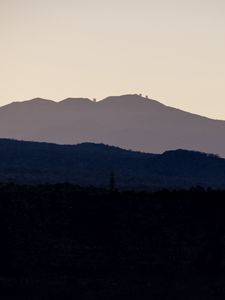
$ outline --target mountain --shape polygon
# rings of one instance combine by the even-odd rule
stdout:
[[[138,95],[123,95],[125,96],[109,97],[97,103],[85,98],[80,98],[76,99],[70,98],[58,102],[37,98],[29,101],[19,102],[14,102],[0,108],[0,138],[6,138],[22,140],[48,142],[62,144],[76,144],[85,142],[102,143],[117,146],[126,149],[155,153],[161,153],[167,150],[184,149],[212,153],[225,157],[225,121],[215,120],[189,113],[173,108],[164,105],[154,100],[144,98]]]
[[[59,145],[46,143],[26,142],[4,139],[0,139],[0,182],[33,183],[52,183],[69,182],[84,186],[91,185],[101,187],[109,187],[110,175],[113,171],[114,173],[116,184],[119,188],[151,189],[172,188],[188,188],[199,185],[206,187],[225,188],[225,160],[216,156],[203,153],[183,150],[169,151],[162,154],[149,154],[120,149],[120,148],[99,144],[86,143],[77,145]]]

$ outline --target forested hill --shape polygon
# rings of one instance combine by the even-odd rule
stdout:
[[[168,151],[161,154],[149,154],[124,150],[116,147],[99,144],[87,143],[75,145],[59,145],[46,143],[28,142],[5,139],[0,139],[0,182],[32,183],[57,183],[68,182],[84,186],[94,185],[93,186],[105,187],[109,186],[110,177],[113,172],[117,188],[136,189],[182,188],[188,188],[199,185],[204,187],[225,188],[225,159],[216,156],[198,152],[182,150]]]

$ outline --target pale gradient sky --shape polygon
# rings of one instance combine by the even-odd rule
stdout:
[[[86,0],[0,0],[0,35],[1,39],[0,48],[0,106],[16,100],[23,100],[39,97],[55,100],[59,100],[69,97],[87,97],[101,99],[110,95],[119,95],[129,93],[143,93],[168,105],[215,118],[225,119],[225,0]]]

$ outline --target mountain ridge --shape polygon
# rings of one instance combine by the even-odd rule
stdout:
[[[40,142],[28,142],[5,139],[0,139],[0,182],[13,182],[22,184],[59,183],[68,182],[84,186],[109,187],[110,173],[114,172],[117,186],[122,189],[129,189],[156,190],[165,188],[172,189],[189,188],[199,185],[206,188],[225,188],[225,159],[204,153],[182,150],[168,151],[162,154],[141,153],[141,152],[127,150],[112,146],[102,144],[84,143],[76,145],[60,145]]]
[[[185,110],[180,108],[170,106],[163,103],[159,100],[157,100],[149,98],[144,97],[137,94],[123,94],[125,95],[115,96],[109,96],[97,101],[93,101],[92,99],[83,97],[70,97],[57,101],[49,99],[38,97],[26,100],[14,101],[11,102],[7,104],[0,106],[0,110],[1,109],[5,107],[8,107],[14,104],[24,104],[35,103],[39,104],[44,103],[50,103],[58,105],[59,104],[63,104],[69,102],[74,102],[72,103],[77,104],[82,101],[83,101],[94,104],[102,104],[111,100],[115,100],[119,98],[133,97],[138,98],[140,99],[138,100],[145,100],[142,102],[147,102],[153,104],[159,105],[159,106],[167,108],[178,111],[183,113],[192,115],[215,121],[220,121],[225,122],[225,120],[223,119],[219,119],[213,118],[203,115],[188,111]],[[129,103],[125,103],[128,104],[129,106]]]
[[[216,154],[225,157],[225,142],[223,138],[225,134],[225,121],[212,119],[167,106],[158,101],[142,97],[136,94],[119,96],[111,96],[97,102],[92,101],[87,98],[68,98],[59,102],[38,98],[22,102],[15,102],[0,108],[0,138],[8,138],[22,140],[50,142],[60,144],[76,144],[84,142],[101,143],[117,146],[121,148],[145,152],[157,153],[161,153],[167,150],[173,150],[178,148]]]

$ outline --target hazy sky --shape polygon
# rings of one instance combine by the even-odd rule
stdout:
[[[0,105],[16,100],[23,100],[38,97],[59,100],[69,97],[76,97],[80,96],[101,99],[110,95],[117,95],[129,93],[143,93],[166,104],[208,116],[225,119],[225,0],[82,0],[0,0]]]

